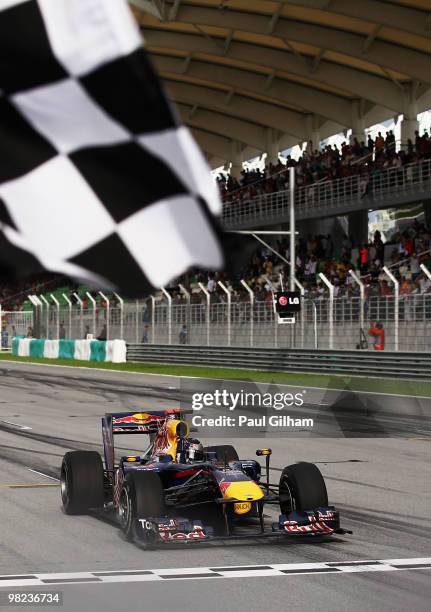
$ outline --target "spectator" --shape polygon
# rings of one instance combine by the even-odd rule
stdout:
[[[419,260],[416,253],[413,253],[411,257],[410,258],[410,271],[412,275],[412,280],[415,282],[420,274],[420,265]]]
[[[59,339],[65,339],[66,337],[66,331],[64,325],[64,323],[62,322],[59,327]]]
[[[380,290],[380,295],[383,297],[388,297],[392,295],[392,290],[387,280],[383,279],[385,280],[382,280]]]
[[[375,261],[378,260],[382,265],[384,262],[384,244],[382,240],[380,231],[375,231],[374,236],[373,242],[375,249],[376,252],[375,257]]]
[[[1,335],[1,347],[4,349],[8,348],[9,342],[9,333],[7,330],[7,328],[5,322],[2,326]]]
[[[375,147],[376,155],[382,151],[384,151],[383,150],[385,146],[385,141],[381,133],[382,132],[378,132],[378,135],[375,140]]]
[[[372,336],[374,344],[374,351],[380,351],[384,350],[385,346],[385,333],[381,322],[376,322],[374,326],[372,322],[368,332],[370,336]]]
[[[414,146],[411,141],[407,143],[407,149],[396,150],[395,137],[392,130],[388,130],[385,138],[380,131],[375,141],[369,135],[366,144],[355,139],[352,146],[345,142],[341,146],[341,153],[336,147],[326,146],[320,151],[315,151],[309,142],[302,156],[297,160],[287,157],[285,166],[280,162],[276,165],[268,164],[262,173],[260,169],[242,171],[240,182],[232,178],[216,179],[223,199],[227,202],[232,201],[246,201],[276,191],[288,189],[288,169],[295,166],[296,182],[298,187],[313,186],[306,192],[305,197],[313,201],[316,195],[317,182],[323,180],[327,183],[335,179],[360,175],[359,182],[362,196],[366,195],[368,189],[373,186],[373,178],[378,176],[383,169],[400,167],[418,160],[431,157],[431,140],[426,131],[422,137],[417,132]],[[412,169],[408,168],[405,176],[407,180],[412,178]],[[396,180],[395,172],[391,180]]]
[[[423,294],[430,293],[431,291],[431,281],[428,277],[423,274],[419,277],[418,282],[420,290],[420,293]]]
[[[317,260],[315,256],[313,255],[311,256],[310,256],[306,263],[305,268],[305,277],[308,282],[314,282],[316,279],[317,264]]]
[[[409,279],[407,279],[404,275],[401,280],[400,289],[400,294],[409,294],[411,289],[411,285]]]
[[[142,319],[143,323],[149,323],[151,319],[151,315],[152,305],[151,299],[147,299],[144,304],[142,310]]]
[[[144,344],[148,344],[149,342],[149,326],[147,323],[144,327],[144,329],[142,339],[142,343]]]
[[[363,244],[361,248],[359,253],[360,259],[360,266],[361,274],[365,275],[368,270],[369,258],[369,249],[367,244]]]
[[[106,324],[104,324],[100,333],[98,337],[96,338],[100,341],[106,341],[107,337],[107,328]]]
[[[179,335],[179,343],[183,345],[187,344],[188,342],[188,333],[187,326],[184,324],[183,324],[180,330]]]

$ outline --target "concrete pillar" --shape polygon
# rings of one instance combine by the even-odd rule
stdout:
[[[279,159],[278,155],[280,150],[280,132],[272,128],[267,128],[266,133],[266,151],[267,155],[266,162],[267,164],[271,163],[275,165],[278,163]]]
[[[241,155],[242,151],[242,144],[235,140],[231,140],[231,162],[230,173],[233,178],[239,179],[241,175],[241,172],[243,168]]]
[[[340,222],[339,217],[326,217],[328,218],[320,219],[315,218],[310,219],[298,220],[296,229],[299,233],[298,240],[301,238],[306,239],[310,235],[330,235],[336,254],[340,250],[342,242],[346,236],[345,230]],[[282,229],[289,229],[287,227]]]
[[[364,210],[356,211],[348,214],[348,229],[349,237],[352,242],[353,247],[358,247],[362,244],[368,242],[368,210]]]
[[[362,141],[366,142],[365,128],[366,128],[364,115],[365,107],[365,101],[361,99],[352,101],[351,107],[352,113],[352,132],[350,138],[350,144],[353,144],[355,137],[359,143]]]
[[[320,150],[320,123],[318,115],[312,114],[306,115],[307,146],[305,150],[309,151],[309,146],[310,140],[313,150]]]
[[[239,180],[241,176],[242,166],[243,165],[239,165],[232,162],[231,164],[230,171],[230,175],[234,178],[238,179]]]
[[[401,124],[401,144],[406,145],[409,139],[411,140],[414,145],[415,139],[415,133],[419,128],[419,121],[416,119],[406,119],[405,116]]]
[[[419,129],[419,123],[417,119],[417,102],[416,98],[418,86],[418,83],[413,83],[407,90],[405,93],[404,107],[403,120],[401,124],[401,145],[407,144],[409,138],[414,144],[415,138],[415,131]]]

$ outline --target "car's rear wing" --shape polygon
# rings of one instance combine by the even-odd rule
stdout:
[[[146,434],[157,433],[163,422],[170,418],[180,420],[184,420],[184,415],[193,413],[193,410],[177,408],[165,409],[167,410],[155,411],[149,410],[138,412],[137,411],[129,412],[107,413],[102,419],[102,433],[106,468],[111,471],[114,466],[114,435],[123,434]]]
[[[174,418],[178,420],[182,420],[183,415],[192,413],[192,410],[186,410],[178,408],[174,408],[158,411],[150,411],[113,413],[107,416],[112,416],[112,430],[114,434],[143,433],[150,433],[157,432],[162,422],[170,418]]]

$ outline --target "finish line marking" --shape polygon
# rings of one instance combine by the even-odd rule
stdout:
[[[328,562],[312,563],[299,563],[245,566],[204,567],[181,568],[142,570],[129,570],[38,574],[16,575],[0,575],[0,588],[43,586],[48,584],[144,582],[152,581],[183,580],[218,578],[238,578],[269,577],[295,575],[328,574],[375,572],[394,572],[406,570],[420,570],[431,569],[431,557],[422,558]]]

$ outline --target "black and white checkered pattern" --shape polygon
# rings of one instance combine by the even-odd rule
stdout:
[[[431,558],[414,558],[379,560],[374,560],[291,563],[251,566],[197,567],[185,567],[157,569],[125,570],[41,574],[11,575],[0,575],[0,604],[2,588],[56,585],[75,583],[98,583],[155,582],[178,580],[249,578],[266,578],[294,576],[307,576],[319,574],[353,574],[357,573],[413,571],[417,570],[421,571],[431,569]]]
[[[162,286],[191,266],[214,268],[222,266],[223,258],[210,215],[221,211],[216,188],[201,154],[186,128],[179,124],[165,97],[144,50],[140,33],[124,0],[0,0],[0,259],[21,271],[50,270],[106,286],[112,286],[131,296]]]

